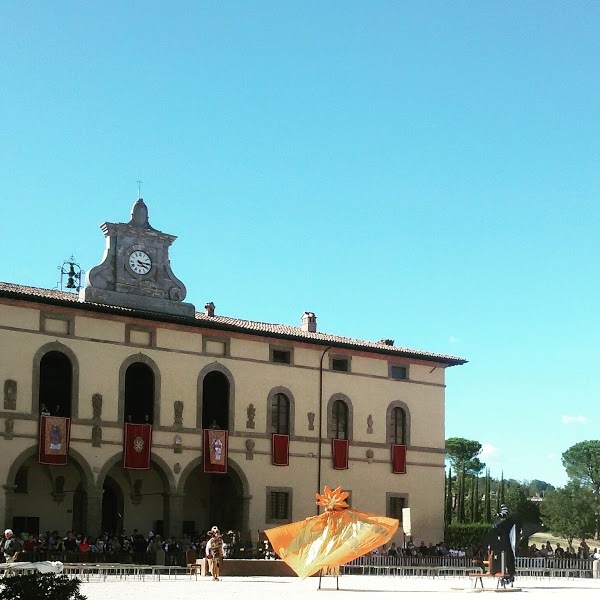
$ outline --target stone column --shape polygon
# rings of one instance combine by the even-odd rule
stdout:
[[[3,497],[4,505],[4,522],[6,527],[12,527],[13,518],[14,514],[13,512],[14,508],[14,493],[15,485],[3,485],[2,487],[4,494],[4,499]]]
[[[174,493],[165,494],[165,535],[169,537],[174,536],[179,539],[182,535],[183,531],[183,494]]]
[[[242,526],[241,531],[244,532],[249,530],[249,524],[250,502],[253,496],[249,495],[243,495],[242,498]]]
[[[98,535],[101,531],[102,509],[102,492],[100,491],[94,486],[87,489],[87,527],[86,531],[90,532],[94,536]]]

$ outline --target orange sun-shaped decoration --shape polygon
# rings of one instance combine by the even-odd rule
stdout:
[[[317,500],[316,504],[323,507],[327,511],[340,511],[350,506],[344,501],[349,497],[349,492],[343,492],[341,486],[332,491],[328,486],[325,486],[323,494],[316,493]]]

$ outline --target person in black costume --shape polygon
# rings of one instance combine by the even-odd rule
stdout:
[[[522,541],[541,530],[541,526],[537,524],[523,521],[520,517],[511,516],[508,509],[505,505],[501,505],[500,510],[497,514],[499,520],[494,524],[491,532],[485,535],[482,541],[485,546],[489,547],[492,553],[490,568],[490,572],[495,574],[502,573],[501,583],[505,588],[508,583],[513,584],[515,573],[515,562],[516,550]]]

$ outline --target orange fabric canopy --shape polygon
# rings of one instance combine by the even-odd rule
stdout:
[[[317,494],[318,504],[326,508],[324,513],[301,521],[271,529],[265,532],[277,554],[303,579],[324,568],[338,567],[365,554],[389,541],[399,527],[399,520],[350,509],[344,500],[348,497],[348,492],[343,492],[340,487],[333,491],[326,487],[323,495]]]

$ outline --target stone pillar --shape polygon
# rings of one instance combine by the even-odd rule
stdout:
[[[101,531],[102,509],[102,492],[95,487],[92,487],[87,489],[87,528],[86,530],[94,536],[98,535]]]
[[[169,537],[174,536],[179,539],[183,533],[183,494],[173,493],[165,494],[165,535]]]
[[[242,498],[242,526],[241,531],[244,532],[249,530],[249,525],[250,503],[252,496],[250,495],[243,495]]]
[[[14,504],[14,493],[15,485],[3,485],[2,487],[4,494],[3,493],[4,513],[4,523],[6,527],[12,527]]]

